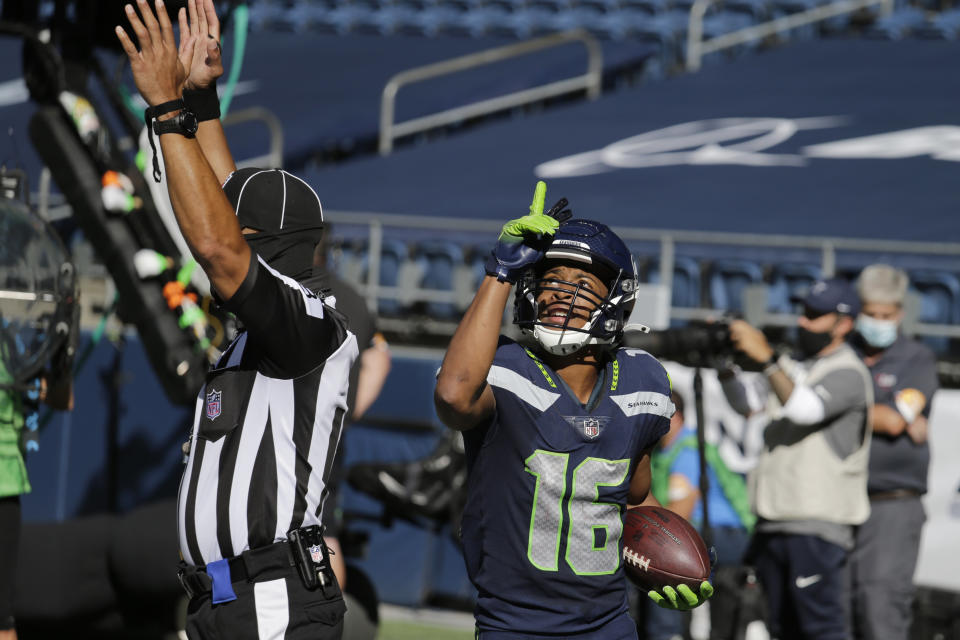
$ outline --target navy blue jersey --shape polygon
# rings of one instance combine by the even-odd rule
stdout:
[[[627,611],[620,543],[630,480],[644,450],[653,447],[667,431],[674,408],[669,396],[671,383],[661,363],[642,350],[620,349],[604,369],[602,390],[592,409],[585,408],[565,387],[557,374],[517,343],[502,337],[487,379],[497,402],[492,421],[464,433],[469,472],[467,505],[463,514],[462,533],[468,574],[479,592],[475,615],[481,631],[509,631],[534,634],[587,635]]]

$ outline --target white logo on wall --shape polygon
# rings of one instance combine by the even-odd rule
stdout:
[[[922,127],[807,146],[798,153],[777,154],[765,152],[788,139],[799,131],[840,127],[850,121],[841,115],[815,118],[724,118],[688,122],[644,133],[617,141],[602,148],[545,162],[535,167],[535,174],[541,178],[560,178],[600,174],[618,170],[683,165],[733,165],[767,167],[774,166],[805,166],[810,158],[854,159],[897,159],[925,156],[940,160],[960,162],[960,126],[943,125]]]

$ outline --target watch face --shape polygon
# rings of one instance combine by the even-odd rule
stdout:
[[[198,121],[196,115],[192,112],[184,109],[180,114],[181,125],[183,130],[189,135],[194,135],[198,128]]]

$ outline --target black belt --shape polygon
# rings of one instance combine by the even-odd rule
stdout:
[[[256,582],[258,577],[268,572],[288,569],[295,566],[295,562],[289,542],[280,542],[264,547],[245,551],[239,555],[228,559],[231,582],[238,582],[243,581]],[[181,562],[181,567],[178,573],[180,583],[190,598],[207,593],[212,592],[212,580],[203,567],[191,566]]]
[[[909,489],[895,489],[893,490],[869,492],[868,494],[870,500],[887,500],[919,497],[922,495],[920,491]]]

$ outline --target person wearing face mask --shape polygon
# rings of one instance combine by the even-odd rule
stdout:
[[[350,369],[358,353],[356,338],[323,285],[324,273],[313,257],[323,228],[323,211],[317,194],[301,179],[280,169],[236,169],[219,120],[216,80],[222,73],[218,22],[213,0],[191,0],[179,14],[179,48],[162,0],[151,5],[144,0],[124,8],[135,42],[122,26],[115,31],[130,62],[134,80],[148,106],[146,117],[162,151],[168,192],[181,233],[210,281],[219,303],[242,321],[242,329],[207,373],[197,399],[177,505],[181,584],[189,597],[185,632],[190,639],[227,638],[242,640],[303,637],[331,640],[342,637],[345,605],[331,562],[320,519],[347,406]],[[160,174],[160,161],[155,157],[155,176]]]
[[[917,561],[921,531],[926,518],[921,498],[926,491],[930,453],[927,441],[927,424],[932,398],[938,387],[935,356],[927,346],[900,334],[908,277],[903,271],[884,264],[866,266],[856,283],[862,306],[851,342],[871,371],[875,395],[871,422],[873,434],[869,463],[868,490],[871,506],[870,518],[857,529],[855,548],[851,556],[854,636],[867,640],[905,640],[909,635],[914,589],[912,579]]]
[[[770,420],[764,432],[764,444],[755,469],[747,476],[751,505],[758,518],[748,558],[755,567],[766,594],[770,635],[779,639],[842,640],[849,638],[847,562],[854,545],[854,529],[868,518],[871,506],[867,496],[867,467],[871,437],[870,412],[873,402],[873,387],[868,370],[847,341],[860,305],[854,289],[842,278],[817,281],[803,299],[804,313],[798,319],[796,346],[798,358],[777,354],[760,330],[739,319],[730,324],[732,344],[763,372],[770,392],[765,410]]]

